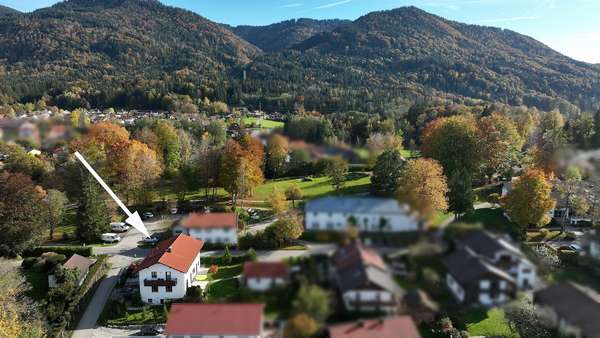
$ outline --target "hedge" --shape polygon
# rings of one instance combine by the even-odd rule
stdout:
[[[64,255],[68,257],[72,256],[73,254],[77,254],[85,257],[89,257],[93,255],[93,247],[89,246],[41,246],[31,249],[25,250],[22,255],[24,257],[38,257],[47,252],[53,252]]]

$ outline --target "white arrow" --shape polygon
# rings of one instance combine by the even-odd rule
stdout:
[[[77,158],[86,168],[98,182],[106,191],[109,195],[127,215],[126,223],[130,224],[136,229],[142,233],[147,237],[151,237],[149,233],[141,219],[137,211],[133,215],[130,211],[122,202],[110,188],[98,174],[78,151],[74,153]]]

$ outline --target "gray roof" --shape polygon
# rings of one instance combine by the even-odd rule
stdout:
[[[464,285],[477,282],[487,274],[492,274],[511,283],[515,283],[514,278],[504,271],[487,262],[485,258],[478,255],[468,248],[464,248],[458,250],[443,260],[444,263],[447,268],[449,273],[460,283]]]
[[[582,330],[583,336],[590,338],[600,338],[600,323],[599,319],[600,309],[600,294],[591,289],[575,283],[570,282],[550,286],[535,293],[534,298],[537,303],[550,307],[555,311],[559,318],[566,320],[569,324],[577,327]]]
[[[494,258],[495,254],[500,251],[508,251],[520,257],[525,257],[518,247],[501,236],[486,231],[476,230],[473,231],[469,231],[458,239],[459,243],[468,247],[478,254],[485,256],[489,258]]]
[[[331,212],[354,213],[368,213],[391,214],[405,214],[409,212],[408,208],[404,205],[399,204],[397,200],[389,198],[363,197],[325,197],[312,200],[307,203],[305,209],[308,212]]]

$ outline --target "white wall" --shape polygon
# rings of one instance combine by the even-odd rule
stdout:
[[[274,279],[270,278],[246,278],[246,286],[250,289],[254,291],[266,291],[271,289],[277,286],[284,285],[286,281],[282,278],[278,278]]]
[[[332,230],[341,231],[345,230],[348,224],[348,220],[351,216],[356,219],[358,227],[364,231],[381,231],[380,226],[382,218],[386,220],[386,228],[382,231],[389,232],[416,231],[418,227],[416,220],[409,215],[402,213],[376,214],[356,213],[340,213],[318,212],[305,212],[305,225],[307,230]]]
[[[459,302],[463,302],[465,299],[465,292],[464,290],[454,278],[449,274],[447,274],[446,277],[446,282],[448,287]]]
[[[139,285],[141,298],[143,302],[150,303],[148,299],[152,299],[152,304],[160,304],[160,300],[175,299],[180,299],[184,297],[187,290],[187,287],[191,285],[200,268],[200,255],[199,253],[187,272],[183,273],[158,263],[139,272]],[[166,279],[166,272],[171,272],[171,279],[177,279],[177,284],[172,287],[172,292],[166,292],[166,286],[158,286],[158,292],[152,292],[152,286],[144,286],[144,280],[162,279]],[[156,272],[158,277],[152,278],[152,272]]]
[[[195,239],[199,239],[207,243],[221,243],[226,244],[237,245],[237,229],[229,228],[222,228],[200,229],[188,229],[181,226],[174,226],[173,231],[174,235],[181,233],[187,234]]]
[[[345,306],[349,311],[357,310],[357,307],[352,304],[358,301],[361,302],[373,302],[379,300],[383,302],[388,302],[394,300],[392,293],[387,291],[379,290],[351,290],[343,293],[343,298]],[[360,308],[361,311],[374,311],[378,308],[375,306],[365,306],[361,305]],[[386,311],[390,312],[396,309],[396,304],[389,306],[380,306],[380,309]]]

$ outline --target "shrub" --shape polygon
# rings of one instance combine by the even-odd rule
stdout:
[[[21,266],[24,269],[29,269],[37,262],[37,258],[33,257],[28,257],[23,260]]]
[[[577,239],[576,235],[572,232],[566,232],[565,234],[565,238],[563,238],[567,241],[572,241]]]
[[[188,288],[187,287],[185,298],[186,296],[186,299],[194,301],[200,301],[202,298],[202,289],[198,286],[192,286]]]
[[[24,251],[23,256],[26,257],[38,257],[45,253],[49,252],[53,252],[64,255],[68,257],[72,256],[74,254],[78,254],[85,257],[90,257],[93,253],[93,247],[89,246],[82,247],[80,246],[41,246],[28,250]]]
[[[46,258],[46,263],[47,261],[48,268],[51,268],[57,265],[57,264],[65,262],[67,258],[66,257],[65,255],[59,254],[55,254]]]
[[[218,265],[212,264],[214,265],[211,265],[209,269],[209,273],[213,274],[217,273],[219,269]]]
[[[560,262],[564,265],[577,265],[579,256],[577,252],[576,251],[568,250],[559,250],[558,252],[558,256],[560,260]]]

